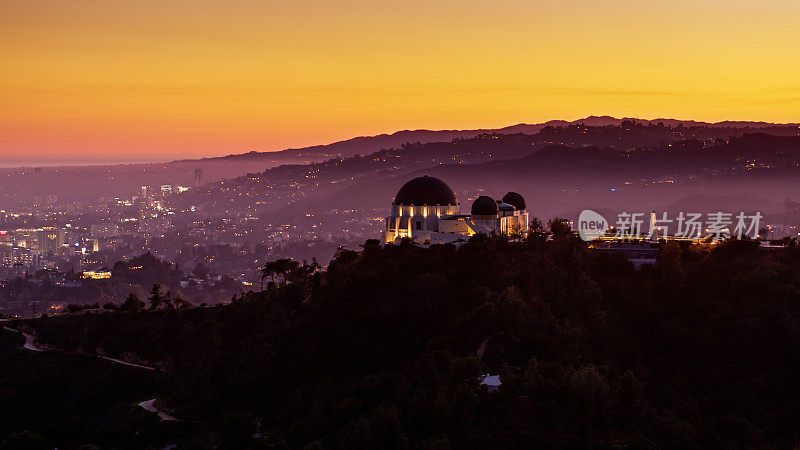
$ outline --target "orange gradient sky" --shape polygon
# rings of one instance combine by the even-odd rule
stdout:
[[[753,1],[586,0],[564,1],[372,1],[138,0],[28,0],[0,2],[0,163],[36,160],[164,160],[297,147],[404,129],[484,128],[605,114],[648,118],[663,117],[715,121],[732,119],[800,122],[800,3],[795,0]]]

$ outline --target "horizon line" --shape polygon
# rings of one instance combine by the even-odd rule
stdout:
[[[572,124],[589,119],[606,118],[616,120],[635,120],[651,122],[667,121],[686,122],[709,125],[716,125],[726,123],[741,123],[764,124],[779,126],[800,126],[800,122],[773,122],[761,120],[740,120],[728,119],[714,122],[692,119],[681,119],[662,117],[657,117],[652,119],[630,116],[618,117],[606,114],[600,115],[591,114],[574,120],[564,119],[550,119],[540,122],[519,122],[497,127],[431,129],[433,128],[406,128],[349,137],[320,144],[314,144],[301,147],[289,147],[272,150],[251,150],[234,153],[193,157],[188,155],[183,157],[177,155],[168,159],[103,159],[95,160],[84,158],[62,158],[0,159],[0,170],[70,167],[165,164],[186,161],[196,161],[257,153],[275,153],[292,150],[299,150],[330,145],[358,138],[368,138],[382,136],[389,136],[404,132],[448,132],[491,131],[526,125],[531,126],[542,125],[552,122],[566,122]]]

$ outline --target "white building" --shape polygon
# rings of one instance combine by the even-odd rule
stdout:
[[[489,392],[497,392],[502,384],[501,380],[499,375],[493,375],[486,373],[488,374],[483,374],[480,378],[480,385],[485,386]]]
[[[445,243],[463,240],[478,233],[516,235],[523,236],[527,234],[529,218],[523,197],[511,191],[498,202],[487,196],[482,196],[475,200],[471,208],[471,214],[460,214],[460,206],[452,189],[444,182],[434,177],[422,176],[406,182],[397,193],[391,207],[391,215],[386,218],[386,226],[384,232],[384,242],[391,243],[403,238],[408,238],[417,243],[428,244]]]

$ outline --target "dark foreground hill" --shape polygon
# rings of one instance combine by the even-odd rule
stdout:
[[[231,305],[197,309],[47,318],[27,322],[41,343],[88,355],[96,352],[150,362],[162,370],[156,395],[181,422],[154,445],[178,444],[190,447],[442,448],[621,447],[646,448],[784,448],[797,444],[800,433],[800,249],[769,251],[748,242],[735,242],[710,250],[669,246],[660,253],[657,265],[637,271],[623,257],[594,253],[574,237],[558,235],[551,242],[536,234],[526,242],[514,243],[478,236],[462,247],[436,246],[426,249],[408,245],[381,247],[369,241],[361,252],[341,250],[326,272],[308,273],[300,269],[288,274],[289,284],[237,298]],[[112,433],[88,432],[84,442],[121,447],[135,446],[135,429],[120,426]],[[52,376],[55,383],[72,380],[85,369],[71,364]],[[479,384],[484,373],[499,375],[503,385],[494,394]],[[76,395],[74,407],[103,400]],[[53,433],[35,421],[30,424],[32,433]],[[25,370],[36,376],[40,366],[23,360]],[[63,446],[58,434],[47,435],[51,445]],[[0,433],[20,432],[6,424]]]

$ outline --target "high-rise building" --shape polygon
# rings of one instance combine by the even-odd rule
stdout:
[[[194,172],[194,187],[196,188],[200,186],[201,184],[202,173],[202,169],[195,169]]]
[[[26,248],[35,250],[38,249],[38,229],[18,229],[13,232],[13,244],[15,247]]]
[[[166,185],[161,185],[160,187],[162,196],[166,196],[172,193],[172,185],[168,184]]]
[[[51,227],[44,227],[38,232],[39,248],[39,253],[45,255],[53,253],[57,253],[60,248],[65,244],[65,230],[61,228]]]
[[[27,249],[28,248],[9,247],[0,249],[0,267],[4,268],[23,267],[39,267],[39,256]]]

